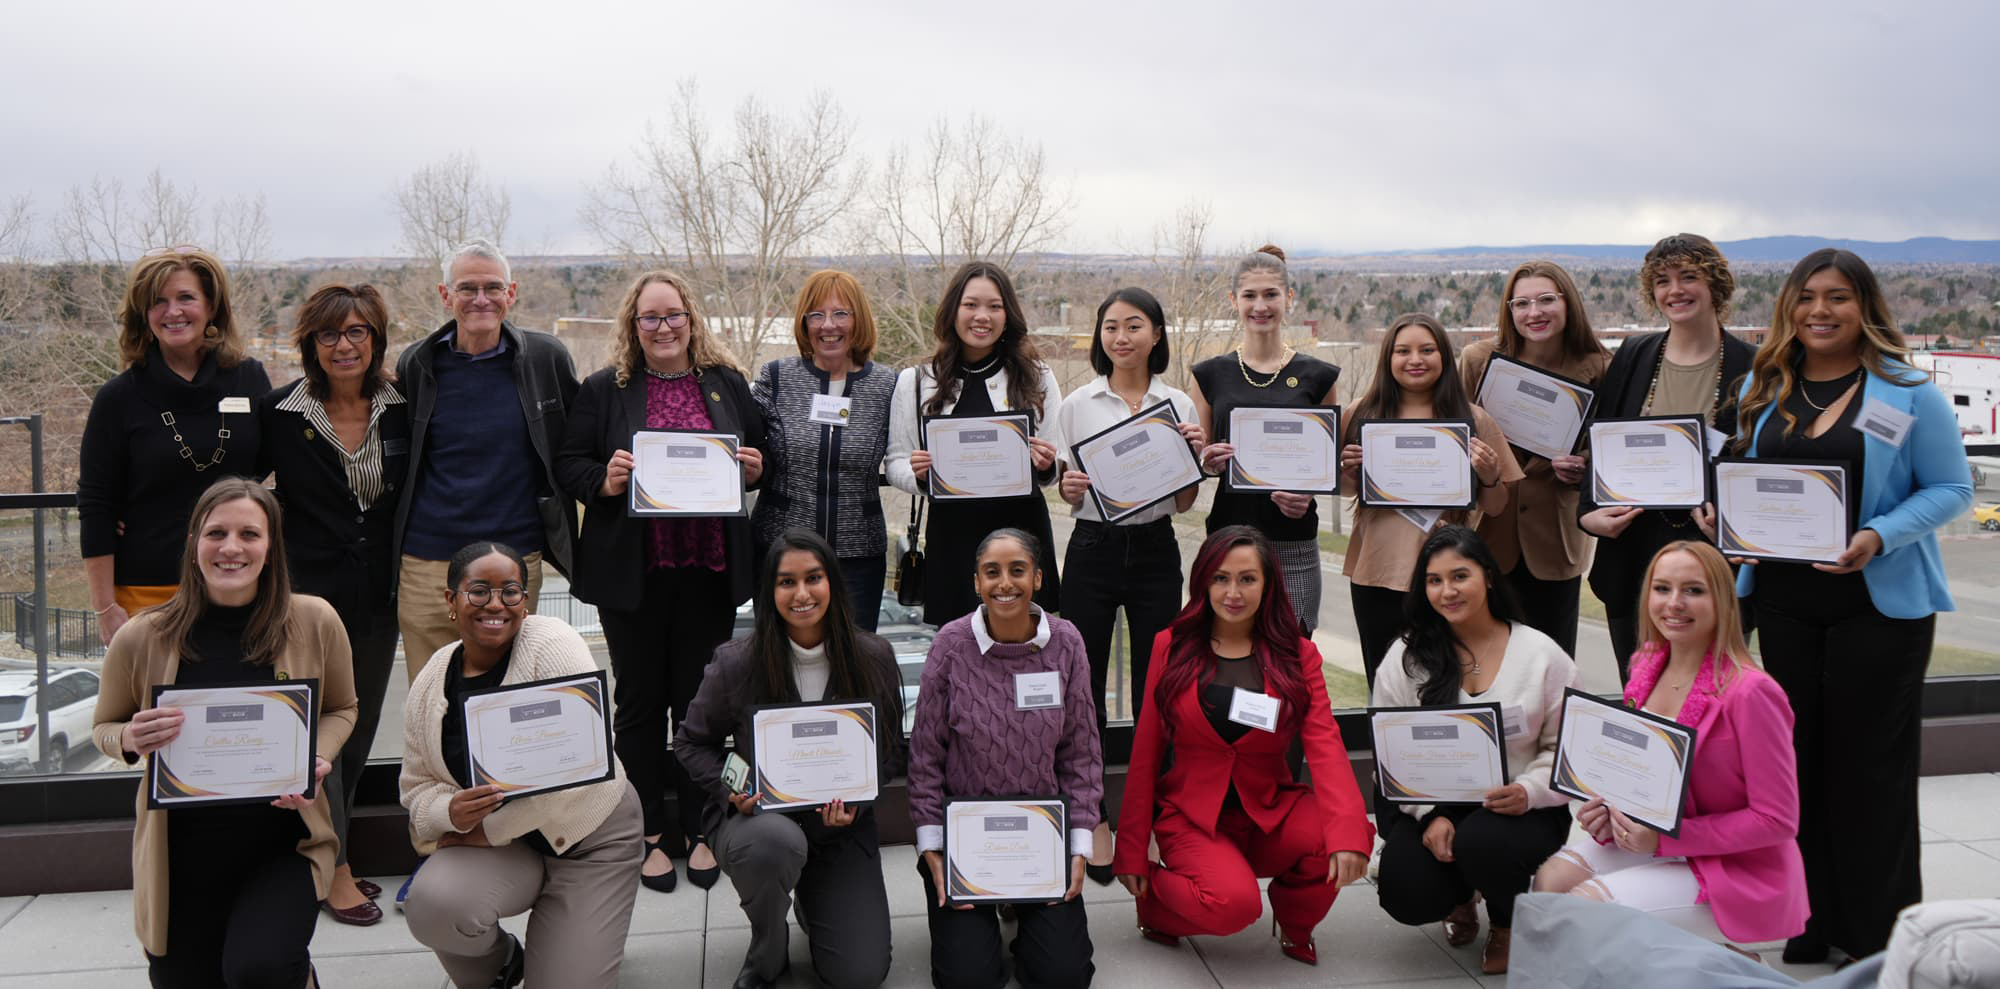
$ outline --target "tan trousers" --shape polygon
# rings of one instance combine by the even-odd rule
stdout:
[[[434,561],[403,555],[401,561],[397,609],[408,678],[411,683],[436,652],[461,638],[450,616],[450,607],[444,595],[449,561]],[[526,569],[527,612],[534,613],[542,583],[542,553],[536,552],[525,555]]]
[[[410,934],[436,953],[454,986],[488,987],[505,963],[509,948],[500,920],[532,909],[524,937],[526,986],[588,988],[617,986],[643,861],[642,820],[637,794],[627,784],[619,804],[600,826],[561,857],[548,857],[516,841],[500,848],[457,846],[442,848],[426,859],[413,879],[405,907]]]

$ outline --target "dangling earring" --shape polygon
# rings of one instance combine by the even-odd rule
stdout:
[[[219,338],[220,332],[218,328],[211,324],[206,327],[204,331],[204,339],[214,339]]]
[[[448,620],[456,622],[456,615],[455,611],[448,611]]]

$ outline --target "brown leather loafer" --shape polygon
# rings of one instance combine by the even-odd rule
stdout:
[[[1442,926],[1447,943],[1455,948],[1470,945],[1480,931],[1480,921],[1475,900],[1469,900],[1455,908],[1444,920]]]
[[[1504,974],[1508,971],[1511,939],[1511,929],[1494,926],[1490,931],[1482,954],[1481,967],[1483,974],[1492,975]]]

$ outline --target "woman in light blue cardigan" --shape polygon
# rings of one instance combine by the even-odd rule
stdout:
[[[1846,464],[1851,542],[1842,557],[1830,565],[1768,562],[1739,572],[1738,596],[1755,594],[1762,660],[1786,691],[1794,711],[1801,808],[1799,843],[1805,864],[1812,919],[1805,933],[1786,944],[1786,962],[1820,961],[1832,946],[1857,959],[1884,948],[1898,910],[1921,899],[1917,795],[1922,689],[1935,629],[1935,612],[1953,609],[1935,530],[1969,510],[1973,496],[1969,469],[1952,406],[1926,374],[1914,368],[1872,270],[1852,252],[1824,248],[1798,262],[1779,293],[1770,331],[1744,384],[1733,453],[1754,458],[1787,458]]]

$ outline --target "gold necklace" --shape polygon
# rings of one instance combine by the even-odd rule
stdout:
[[[1236,352],[1239,368],[1244,380],[1254,388],[1267,388],[1276,383],[1295,352],[1292,347],[1286,346],[1282,350],[1280,355],[1281,359],[1276,369],[1270,373],[1270,379],[1260,383],[1253,378],[1250,370],[1242,355],[1242,347]]]
[[[1824,406],[1814,402],[1810,393],[1809,385],[1819,383],[1806,380],[1801,372],[1799,376],[1799,387],[1800,395],[1807,404],[1816,411],[1823,414],[1834,404],[1844,397],[1853,387],[1852,383],[1843,384],[1839,392]],[[1863,369],[1858,367],[1853,371],[1832,381],[1837,382],[1845,382],[1849,378],[1858,376]]]
[[[217,434],[217,446],[206,463],[195,460],[195,452],[188,446],[178,427],[176,419],[172,412],[161,412],[160,418],[169,430],[175,442],[179,444],[181,458],[190,464],[197,473],[203,472],[210,467],[221,463],[224,458],[226,441],[232,435],[230,430],[226,428],[226,413],[218,413],[219,422]]]

